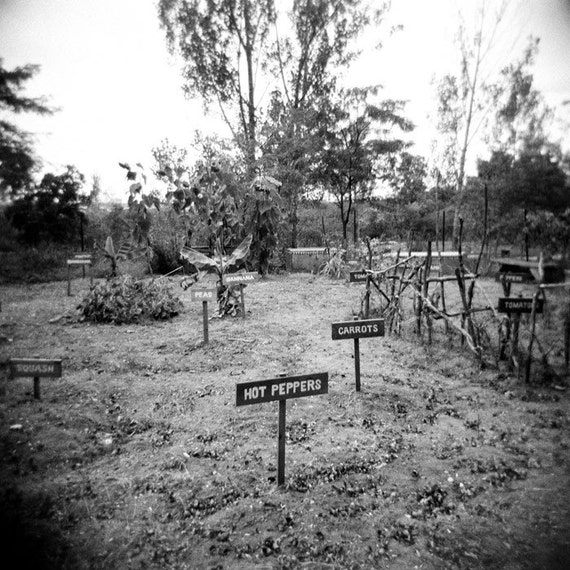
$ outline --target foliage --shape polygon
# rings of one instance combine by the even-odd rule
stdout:
[[[319,274],[336,279],[340,279],[346,276],[346,250],[340,249],[335,250],[337,251],[333,251],[332,255],[329,255],[329,259],[325,262],[322,265],[319,269]]]
[[[217,252],[216,257],[211,258],[191,248],[183,247],[180,253],[185,259],[199,270],[208,273],[215,273],[220,283],[223,283],[223,275],[232,271],[242,262],[248,258],[252,241],[252,236],[248,235],[232,253],[231,255],[223,255],[221,248],[221,244],[217,243]]]
[[[157,195],[153,192],[147,193],[144,192],[147,179],[143,166],[137,162],[134,169],[127,163],[119,163],[119,166],[127,171],[126,179],[133,182],[129,185],[128,208],[128,218],[131,224],[131,237],[138,243],[148,246],[148,235],[150,230],[151,220],[151,212],[153,208],[160,209],[160,201]]]
[[[214,101],[220,105],[227,123],[233,130],[235,140],[240,144],[250,170],[255,160],[257,121],[257,96],[255,90],[255,69],[266,66],[266,53],[263,48],[267,40],[269,29],[275,18],[275,10],[273,0],[258,2],[251,0],[213,0],[207,3],[170,0],[160,0],[159,5],[159,18],[166,32],[167,43],[171,50],[180,54],[184,62],[185,89],[191,94],[203,97],[206,104]],[[229,119],[230,115],[239,117],[237,126]],[[233,109],[237,114],[229,113]]]
[[[427,173],[427,164],[425,159],[421,156],[412,154],[406,151],[395,154],[390,154],[386,156],[382,163],[384,173],[383,178],[389,185],[393,191],[394,200],[402,204],[407,204],[420,201],[424,198],[427,187],[426,183]]]
[[[487,104],[487,94],[490,89],[491,78],[497,71],[494,67],[497,61],[493,49],[500,25],[505,21],[506,4],[502,4],[494,13],[483,0],[465,7],[459,14],[458,36],[457,43],[458,67],[456,73],[451,73],[439,78],[436,84],[437,94],[437,121],[438,137],[434,144],[434,152],[436,167],[446,184],[453,184],[456,188],[453,227],[453,241],[457,241],[459,229],[459,217],[463,215],[462,211],[465,194],[465,175],[468,156],[474,140],[491,105]],[[474,9],[476,13],[469,15],[465,14],[468,8]],[[465,23],[471,21],[471,28]]]
[[[39,165],[39,159],[34,155],[33,142],[30,136],[10,122],[0,118],[0,198],[6,194],[15,195],[29,188],[33,183],[33,173]],[[34,77],[40,69],[35,65],[27,65],[9,70],[4,68],[2,59],[0,57],[0,111],[16,113],[29,112],[40,114],[48,114],[53,112],[46,104],[44,99],[27,97],[22,94],[24,84]]]
[[[539,149],[546,140],[545,127],[552,114],[552,110],[545,104],[542,94],[534,87],[534,78],[531,72],[538,50],[539,39],[531,37],[520,59],[511,63],[503,68],[496,83],[488,86],[489,96],[493,102],[495,113],[489,117],[490,121],[488,138],[493,149],[514,154]]]
[[[226,273],[230,273],[237,269],[249,256],[252,239],[252,235],[248,235],[230,255],[223,255],[220,240],[216,245],[216,257],[211,258],[197,251],[187,247],[182,248],[180,253],[190,264],[194,265],[199,272],[197,277],[189,281],[181,283],[183,287],[188,288],[208,273],[213,273],[217,275],[218,279],[218,289],[217,293],[218,309],[218,316],[222,316],[226,315],[235,316],[239,311],[240,301],[238,297],[238,289],[233,287],[228,287],[224,284],[223,277]]]
[[[90,248],[92,243],[94,248],[96,248],[105,243],[107,237],[111,235],[115,243],[121,243],[129,239],[130,235],[130,228],[126,216],[125,208],[120,204],[111,204],[107,206],[96,202],[89,205],[85,212],[85,216],[88,221],[86,232],[86,242]]]
[[[282,183],[268,175],[259,175],[254,180],[251,186],[256,198],[248,200],[248,208],[246,212],[246,229],[252,236],[252,252],[255,264],[260,274],[267,275],[269,268],[269,260],[277,245],[277,238],[281,215],[280,208],[281,201],[278,191]]]
[[[31,283],[65,280],[67,275],[67,268],[66,261],[73,252],[64,245],[51,243],[40,243],[32,247],[16,242],[11,244],[9,249],[2,251],[0,248],[0,282]]]
[[[134,259],[138,257],[144,256],[146,252],[146,248],[128,241],[123,243],[118,250],[115,250],[114,244],[112,236],[108,236],[104,248],[99,248],[103,254],[105,258],[109,261],[111,269],[110,274],[111,277],[117,277],[117,266],[119,261],[130,259]]]
[[[50,173],[46,174],[37,188],[32,192],[26,194],[16,200],[6,208],[6,215],[13,227],[19,231],[21,238],[24,243],[35,245],[43,241],[51,241],[59,243],[68,243],[79,240],[80,207],[88,203],[88,196],[80,194],[85,182],[84,176],[74,166],[68,166],[65,172],[58,175]]]
[[[549,255],[561,254],[567,260],[570,253],[570,207],[563,212],[558,214],[548,211],[537,211],[529,214],[527,220],[527,225],[530,241],[535,245]]]
[[[243,215],[240,209],[242,194],[242,186],[238,180],[239,168],[226,149],[213,140],[204,140],[202,144],[202,153],[204,158],[191,169],[181,160],[180,151],[171,146],[153,150],[158,164],[157,174],[167,185],[166,200],[180,217],[186,236],[188,246],[197,238],[201,245],[206,245],[213,249],[215,243],[220,242],[223,254],[229,248],[234,246],[241,233],[243,225]]]
[[[483,226],[484,200],[484,186],[487,185],[488,205],[489,235],[500,241],[516,241],[525,231],[525,211],[529,215],[534,212],[549,212],[555,217],[562,214],[570,205],[570,179],[566,174],[560,160],[546,152],[527,151],[516,157],[503,151],[494,151],[488,161],[478,161],[478,177],[469,180],[466,186],[466,196],[465,205],[467,216],[475,230]]]
[[[290,27],[280,26],[271,49],[268,69],[274,78],[281,78],[281,83],[274,87],[264,121],[260,125],[259,143],[262,153],[260,160],[261,166],[282,182],[280,191],[288,223],[287,234],[282,241],[297,248],[299,221],[298,211],[303,199],[311,192],[318,181],[317,157],[324,144],[323,135],[326,129],[322,128],[330,118],[327,111],[330,107],[329,100],[335,92],[338,70],[349,65],[357,55],[356,40],[373,19],[378,23],[387,7],[383,5],[372,13],[363,2],[336,0],[325,2],[315,2],[308,0],[294,1],[289,15]]]
[[[153,280],[149,282],[136,281],[129,275],[110,279],[91,287],[90,291],[77,307],[81,320],[85,320],[104,323],[125,324],[139,322],[147,317],[157,320],[166,320],[178,315],[183,306],[181,300],[174,296],[167,282]]]
[[[172,207],[168,205],[163,205],[160,211],[154,213],[152,217],[152,222],[149,234],[149,240],[152,251],[151,265],[153,273],[164,274],[171,272],[181,266],[181,261],[180,250],[185,245],[186,239],[186,234],[183,223],[179,215],[175,213]]]
[[[370,191],[371,185],[376,178],[375,165],[380,156],[400,151],[405,145],[404,140],[392,137],[391,129],[395,127],[402,131],[409,131],[414,127],[402,114],[403,102],[378,99],[379,87],[370,87],[362,89],[355,88],[342,91],[338,101],[332,111],[332,127],[326,132],[326,144],[321,155],[322,176],[324,182],[328,184],[339,207],[343,229],[343,239],[347,240],[347,227],[353,205],[358,196],[365,197]]]

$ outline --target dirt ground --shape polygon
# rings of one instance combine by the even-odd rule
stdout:
[[[62,379],[41,379],[41,399],[33,399],[32,378],[0,379],[0,528],[4,568],[67,569],[375,569],[563,569],[570,565],[570,405],[566,383],[524,385],[501,368],[481,369],[456,340],[440,340],[431,346],[417,341],[412,333],[360,340],[362,392],[355,392],[353,342],[331,340],[331,323],[351,319],[359,311],[362,286],[306,274],[272,276],[245,288],[247,317],[210,320],[210,344],[203,345],[201,307],[172,279],[173,288],[184,302],[184,312],[170,321],[120,326],[79,323],[74,309],[88,289],[88,280],[74,279],[71,298],[66,295],[67,282],[0,287],[0,358],[37,357],[63,359]],[[328,371],[329,394],[287,401],[286,485],[276,486],[278,403],[235,407],[236,383]]]

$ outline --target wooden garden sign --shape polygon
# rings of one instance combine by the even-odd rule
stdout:
[[[328,372],[298,376],[284,377],[267,380],[249,382],[236,385],[236,406],[242,406],[262,403],[279,400],[278,445],[278,458],[277,481],[278,486],[284,485],[285,476],[285,437],[286,415],[286,400],[289,399],[324,394],[328,393]]]
[[[359,271],[349,272],[349,282],[351,283],[355,283],[353,282],[359,283],[366,282],[367,278],[367,272],[363,270]]]
[[[531,283],[536,282],[531,272],[529,271],[527,272],[498,272],[496,275],[496,280],[500,282],[513,283]]]
[[[354,339],[355,378],[356,386],[356,391],[360,392],[360,364],[359,339],[363,338],[384,336],[385,328],[383,319],[369,319],[365,320],[357,320],[335,323],[332,324],[332,340]]]
[[[242,316],[244,319],[246,315],[245,312],[244,289],[244,284],[246,284],[255,281],[258,277],[258,272],[244,272],[242,273],[228,274],[224,275],[223,280],[225,285],[233,285],[237,284],[240,288],[241,304],[242,312]]]
[[[85,266],[89,266],[90,270],[90,282],[92,286],[93,284],[92,255],[88,253],[81,253],[73,255],[73,258],[67,260],[67,279],[68,283],[67,290],[67,295],[70,296],[71,294],[71,266],[81,266],[83,271],[83,277],[85,277]]]
[[[498,307],[498,312],[503,313],[516,313],[514,314],[528,313],[532,313],[533,297],[505,297],[503,298],[499,298]],[[543,299],[536,299],[536,313],[543,313]]]
[[[191,301],[202,301],[203,319],[203,330],[204,344],[208,344],[209,340],[208,315],[208,301],[217,301],[217,288],[201,288],[199,289],[191,289]]]
[[[58,378],[62,376],[62,360],[56,360],[33,358],[22,359],[20,358],[12,358],[10,361],[10,374],[11,378],[24,377],[33,377],[34,381],[34,399],[40,399],[40,377],[49,377]]]

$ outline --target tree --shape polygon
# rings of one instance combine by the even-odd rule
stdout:
[[[80,206],[88,204],[89,196],[81,193],[85,183],[85,177],[73,166],[67,166],[66,171],[58,175],[51,173],[46,174],[36,189],[15,200],[6,210],[6,215],[12,226],[18,230],[23,241],[29,244],[37,244],[43,241],[51,241],[61,243],[68,243],[74,241],[79,236],[80,220],[81,213]]]
[[[318,176],[317,162],[311,158],[317,156],[323,144],[321,123],[326,122],[328,117],[324,109],[330,107],[329,100],[336,91],[338,75],[358,54],[356,39],[372,21],[379,23],[388,6],[386,2],[373,11],[362,2],[353,0],[331,0],[327,1],[297,0],[291,6],[289,27],[282,25],[278,18],[274,22],[275,39],[270,56],[270,72],[282,81],[274,87],[260,135],[262,155],[261,161],[265,171],[270,172],[283,183],[280,192],[284,200],[290,232],[287,240],[293,248],[297,245],[298,206]],[[291,33],[283,33],[284,28]]]
[[[347,227],[355,200],[368,194],[377,177],[375,166],[379,157],[401,150],[405,145],[404,140],[392,137],[391,131],[394,126],[403,131],[409,131],[414,127],[402,114],[403,102],[391,100],[378,100],[379,87],[370,87],[364,89],[354,88],[341,91],[338,102],[331,110],[329,125],[325,134],[325,146],[321,154],[321,177],[330,189],[339,208],[343,230],[343,240],[347,240]]]
[[[280,221],[280,205],[281,201],[278,191],[282,183],[268,175],[257,175],[250,188],[256,196],[252,199],[247,200],[245,228],[247,232],[253,237],[252,251],[257,270],[261,275],[266,275],[269,270],[269,260],[277,245],[278,228]]]
[[[465,24],[465,18],[461,13],[458,33],[459,65],[459,73],[446,75],[437,82],[438,119],[437,126],[440,136],[439,153],[443,164],[439,165],[441,174],[451,174],[456,190],[456,200],[453,224],[453,242],[457,241],[459,229],[459,220],[465,196],[465,182],[468,153],[489,108],[485,95],[486,91],[485,86],[493,70],[492,50],[498,27],[503,20],[507,5],[507,1],[502,1],[490,20],[490,9],[484,0],[477,4],[474,29],[470,32]]]
[[[29,188],[33,183],[33,172],[39,165],[39,160],[35,155],[31,136],[4,118],[0,118],[0,198],[5,195],[14,195]],[[24,84],[34,77],[39,70],[39,66],[33,65],[27,65],[9,70],[4,67],[0,57],[0,112],[5,113],[17,113],[29,112],[41,114],[48,114],[54,111],[47,106],[44,98],[32,98],[22,95]]]
[[[529,215],[537,214],[537,219],[547,219],[541,212],[559,216],[570,206],[570,181],[557,157],[551,154],[534,150],[530,150],[516,157],[503,151],[494,151],[489,160],[478,162],[478,177],[470,180],[466,186],[466,198],[465,205],[475,231],[482,226],[483,200],[483,188],[487,186],[488,201],[489,235],[499,241],[516,241],[526,231],[525,212]]]
[[[203,97],[206,104],[216,102],[223,114],[225,121],[232,130],[235,140],[239,142],[249,165],[249,174],[253,175],[257,143],[258,102],[256,94],[256,72],[259,67],[263,68],[267,63],[265,46],[270,26],[275,21],[275,10],[273,0],[258,2],[251,0],[211,0],[207,2],[175,0],[159,0],[159,17],[165,32],[170,51],[179,53],[184,62],[185,89],[189,94]],[[233,112],[237,112],[238,122],[237,128],[232,118]]]
[[[388,155],[383,162],[383,169],[386,173],[384,179],[394,191],[394,199],[403,204],[407,204],[421,200],[426,191],[427,164],[425,159],[421,156],[412,154],[406,151]]]
[[[195,241],[199,245],[207,245],[212,250],[218,246],[225,255],[227,249],[235,247],[236,241],[242,237],[244,215],[242,206],[244,191],[243,185],[240,181],[241,172],[225,141],[212,137],[203,138],[198,136],[196,142],[201,154],[200,158],[191,166],[186,163],[186,151],[172,146],[168,148],[163,145],[161,150],[153,149],[159,168],[154,172],[168,184],[166,200],[182,220],[186,236],[187,245],[191,246]]]
[[[494,113],[490,115],[488,141],[493,149],[506,152],[515,156],[522,153],[539,149],[547,144],[546,124],[552,116],[552,111],[545,103],[541,93],[534,87],[534,77],[531,71],[538,50],[539,40],[531,37],[528,44],[519,60],[509,64],[502,69],[496,83],[488,86],[489,96],[493,103]]]

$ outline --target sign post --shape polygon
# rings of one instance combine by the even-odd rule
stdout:
[[[359,392],[361,388],[360,377],[360,365],[359,338],[363,338],[384,336],[385,328],[383,319],[369,319],[365,320],[357,320],[335,323],[332,324],[332,340],[354,339],[355,378],[356,387],[356,391]]]
[[[241,273],[230,274],[224,275],[224,283],[227,285],[239,284],[240,290],[241,307],[242,311],[242,317],[245,318],[246,316],[245,310],[244,291],[244,284],[252,282],[258,279],[258,272],[245,272]]]
[[[74,255],[73,258],[67,260],[67,276],[68,278],[67,295],[71,297],[71,266],[76,266],[78,265],[82,267],[83,274],[83,278],[85,278],[85,266],[89,266],[90,270],[90,284],[93,285],[92,255],[88,253],[80,253]]]
[[[498,299],[498,312],[503,313],[513,313],[517,314],[526,313],[531,313],[533,305],[533,297],[503,297]],[[536,313],[543,313],[544,299],[536,299]]]
[[[33,377],[34,383],[33,395],[35,399],[40,399],[40,377],[61,377],[62,373],[62,360],[53,360],[33,358],[24,359],[12,358],[10,361],[10,378],[25,377]]]
[[[217,288],[211,288],[207,289],[203,288],[204,289],[191,289],[191,301],[202,301],[203,321],[203,330],[204,344],[208,344],[209,340],[208,317],[208,300],[215,301],[217,297]]]
[[[278,439],[278,457],[277,480],[278,487],[283,485],[285,480],[286,405],[287,399],[324,394],[328,393],[328,372],[295,376],[236,384],[236,406],[250,405],[279,400]]]
[[[360,270],[362,271],[354,271],[349,273],[349,282],[352,283],[360,283],[365,282],[367,281],[368,273],[364,270]]]

